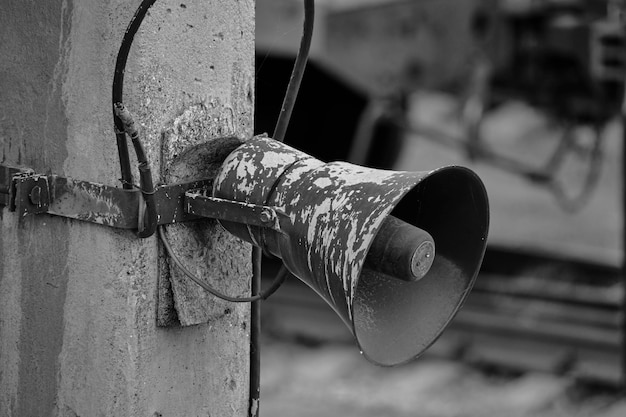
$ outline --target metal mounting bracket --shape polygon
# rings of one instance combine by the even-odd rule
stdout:
[[[137,229],[140,221],[140,208],[143,203],[141,193],[138,189],[131,190],[54,175],[37,174],[29,169],[0,165],[0,206],[6,206],[21,217],[34,214],[49,214],[124,229]],[[184,183],[160,186],[155,189],[155,200],[159,225],[196,220],[202,218],[212,218],[274,229],[280,232],[280,213],[275,208],[214,198],[207,195],[213,184],[213,179],[205,179]]]
[[[190,214],[251,225],[270,228],[277,231],[281,231],[279,216],[286,216],[272,207],[245,203],[206,196],[206,192],[195,190],[185,192],[186,211]]]

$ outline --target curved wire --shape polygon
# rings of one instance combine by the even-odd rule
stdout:
[[[156,0],[143,0],[133,17],[126,31],[117,57],[113,85],[113,110],[123,183],[125,188],[132,188],[132,182],[125,133],[128,129],[129,122],[125,123],[120,116],[123,109],[123,85],[125,69],[129,52],[134,38],[149,8],[154,4]],[[286,132],[300,87],[310,50],[314,25],[314,0],[304,0],[304,17],[303,32],[299,49],[276,126],[274,133],[274,139],[282,142]],[[173,251],[164,232],[164,227],[158,228],[160,237],[169,255],[182,272],[197,284],[215,296],[231,302],[253,302],[265,299],[275,292],[287,277],[288,272],[283,265],[268,289],[250,297],[233,297],[222,293],[201,280],[185,268]],[[137,131],[133,129],[130,133],[140,166],[141,191],[146,201],[147,217],[147,225],[144,231],[140,231],[139,237],[146,237],[154,233],[157,228],[156,213],[153,201],[154,188],[152,182],[149,165]],[[253,250],[253,259],[260,259],[262,254],[261,249],[256,247]],[[252,278],[260,280],[260,272]],[[259,281],[252,285],[258,285]]]
[[[249,303],[260,300],[266,299],[274,293],[286,278],[288,274],[288,270],[282,271],[282,270],[277,274],[275,282],[264,291],[249,297],[241,297],[226,295],[205,282],[199,278],[185,267],[173,250],[165,233],[165,227],[162,226],[158,228],[159,235],[168,254],[178,268],[190,279],[208,292],[217,297],[231,302],[240,303]],[[256,273],[258,268],[255,266],[254,269]],[[256,259],[252,262],[256,266]],[[260,276],[260,273],[256,274]]]
[[[315,7],[314,0],[304,0],[304,16],[303,31],[299,48],[286,92],[273,134],[273,139],[283,143],[286,134],[301,83],[308,58],[313,35],[315,15]],[[282,275],[287,275],[287,269],[283,263],[274,280],[273,285],[278,281]],[[253,256],[261,257],[263,251],[258,247],[253,247]],[[281,282],[278,286],[282,285],[284,277]]]
[[[313,34],[315,9],[314,0],[304,0],[304,19],[303,32],[298,53],[297,54],[293,69],[276,125],[273,135],[273,139],[283,142],[299,90],[308,58]]]
[[[126,30],[117,56],[112,87],[112,108],[121,172],[121,181],[125,189],[132,189],[133,180],[130,165],[130,161],[126,138],[124,131],[124,125],[122,121],[116,114],[116,103],[123,103],[123,89],[125,69],[129,53],[134,37],[140,26],[149,8],[154,4],[156,0],[143,0],[130,22]]]
[[[155,233],[158,222],[154,194],[154,188],[150,165],[145,153],[138,131],[130,114],[123,105],[123,89],[125,69],[132,42],[149,8],[154,4],[156,0],[143,0],[134,15],[126,30],[117,56],[112,87],[112,107],[121,173],[121,180],[124,188],[129,189],[133,187],[133,182],[126,136],[127,133],[131,138],[139,166],[140,180],[140,189],[146,205],[145,221],[139,226],[137,236],[141,238],[146,238],[151,236]]]

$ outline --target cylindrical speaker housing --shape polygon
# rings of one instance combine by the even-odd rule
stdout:
[[[223,226],[237,236],[282,259],[289,271],[311,287],[331,305],[353,332],[365,356],[375,364],[393,365],[413,359],[434,342],[455,314],[473,285],[485,251],[489,220],[486,190],[477,175],[464,167],[447,167],[428,172],[401,172],[371,169],[342,162],[324,163],[290,147],[266,137],[255,137],[242,145],[228,156],[217,175],[213,191],[214,197],[275,207],[280,214],[281,231],[223,221]],[[423,278],[415,281],[397,279],[385,273],[395,268],[364,268],[368,251],[385,221],[391,214],[400,220],[427,232],[434,240],[436,252],[432,265]]]

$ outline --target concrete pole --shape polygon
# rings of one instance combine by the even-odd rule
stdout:
[[[44,215],[19,218],[5,209],[0,212],[0,416],[246,416],[249,403],[249,306],[228,304],[206,298],[199,303],[209,308],[198,317],[194,298],[185,301],[174,294],[175,310],[164,314],[157,326],[157,305],[168,304],[158,295],[167,292],[168,265],[164,262],[156,236],[140,241],[133,233]],[[119,171],[111,112],[111,87],[115,58],[125,29],[140,0],[5,0],[0,15],[0,162],[104,184],[119,185]],[[189,147],[222,136],[250,137],[252,130],[254,74],[254,0],[211,1],[187,0],[158,0],[147,16],[133,44],[126,75],[125,103],[141,124],[156,181],[186,175],[180,165],[172,175],[166,167]],[[220,233],[207,237],[213,246],[206,248],[198,237],[186,241],[184,230],[172,235],[179,251],[201,273],[219,258],[219,274],[207,277],[225,285],[225,291],[247,292],[251,272],[249,247]]]

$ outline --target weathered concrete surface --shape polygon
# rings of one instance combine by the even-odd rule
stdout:
[[[241,143],[234,126],[232,114],[224,111],[224,106],[214,102],[189,106],[163,134],[163,157],[167,162],[163,177],[167,183],[174,183],[215,177],[215,172],[230,152]],[[250,246],[226,232],[213,218],[205,220],[167,226],[167,236],[176,256],[184,256],[185,266],[220,292],[233,296],[249,295],[250,288],[248,280],[231,279],[232,274],[248,275],[251,268]],[[231,309],[233,303],[221,300],[210,294],[184,275],[167,257],[163,257],[161,271],[159,275],[157,314],[159,326],[180,325],[186,326],[205,323]],[[193,256],[207,252],[208,256]]]
[[[47,216],[18,219],[4,208],[0,215],[0,416],[111,416],[246,415],[248,402],[248,306],[233,306],[209,317],[206,324],[185,328],[159,328],[156,324],[156,300],[159,250],[156,238],[139,241],[133,234]],[[6,0],[0,18],[0,92],[0,146],[2,163],[22,164],[41,171],[110,184],[120,184],[110,105],[110,91],[115,58],[122,35],[139,1],[105,0],[52,0],[43,2]],[[254,2],[249,0],[216,3],[160,0],[149,13],[133,45],[126,73],[125,102],[142,126],[154,171],[159,174],[163,131],[191,105],[220,102],[219,111],[231,121],[227,132],[243,138],[251,133],[253,88]],[[249,250],[230,242],[237,251],[224,273],[244,289],[249,279]],[[211,255],[203,248],[191,246],[185,254],[198,260]]]

